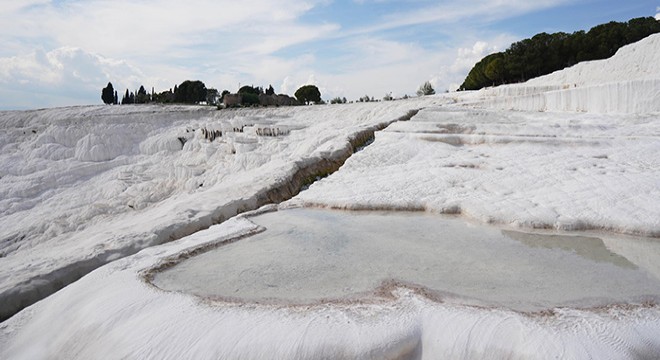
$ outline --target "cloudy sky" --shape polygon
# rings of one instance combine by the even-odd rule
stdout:
[[[397,96],[414,93],[421,83],[428,80],[440,91],[456,88],[476,61],[491,52],[504,50],[513,42],[541,32],[571,32],[609,21],[623,21],[642,16],[660,16],[660,0],[353,0],[186,0],[0,0],[0,109],[23,109],[101,103],[101,90],[110,80],[120,93],[140,86],[162,92],[187,79],[200,79],[209,87],[236,91],[240,85],[273,86],[277,92],[292,94],[299,86],[312,83],[319,87],[325,100],[340,95],[352,100],[364,95],[382,98],[387,92]]]

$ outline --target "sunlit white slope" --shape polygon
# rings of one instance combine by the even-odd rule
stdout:
[[[568,68],[518,84],[508,85],[485,89],[466,97],[483,103],[480,106],[509,110],[544,111],[571,111],[603,113],[644,113],[660,111],[660,34],[654,34],[638,42],[620,48],[615,55],[607,59],[580,63]]]
[[[0,112],[0,285],[1,315],[42,297],[100,265],[147,247],[181,237],[269,201],[282,200],[298,191],[291,186],[292,175],[323,160],[331,164],[348,156],[352,150],[349,140],[357,134],[395,120],[412,109],[432,104],[439,99],[423,99],[414,101],[345,105],[216,111],[198,107],[121,106],[76,107],[24,112]],[[222,136],[210,140],[203,130],[222,132]]]
[[[457,213],[482,222],[500,224],[517,228],[548,228],[562,230],[578,230],[593,229],[656,237],[660,236],[660,158],[656,155],[660,150],[660,124],[655,116],[611,116],[584,114],[516,113],[497,111],[452,111],[440,108],[424,109],[409,122],[396,123],[376,135],[375,143],[349,159],[340,171],[316,183],[291,201],[299,204],[352,209],[382,209],[423,210],[445,213]]]
[[[369,148],[349,159],[341,171],[312,185],[310,189],[291,201],[298,204],[355,209],[379,208],[425,210],[446,213],[457,213],[484,222],[524,228],[548,228],[562,230],[592,229],[656,237],[660,236],[660,125],[656,111],[660,111],[660,60],[660,35],[655,35],[621,49],[612,59],[591,62],[537,79],[529,84],[498,87],[481,92],[450,95],[467,102],[456,107],[426,108],[408,122],[399,122],[378,133],[375,141]],[[579,99],[584,108],[574,109],[569,90],[534,93],[558,86],[571,77],[580,93],[590,95]],[[610,112],[606,101],[610,99],[620,114],[598,114],[578,112],[553,112],[547,107],[554,95],[565,98],[552,110]],[[628,88],[634,93],[621,92],[612,99],[607,94],[606,87]],[[492,96],[492,100],[469,102],[482,95]],[[506,111],[502,108],[536,110],[532,112]],[[607,73],[614,82],[602,85]],[[530,92],[523,96],[516,96],[517,90]],[[469,107],[495,109],[476,110]]]
[[[527,81],[524,85],[539,86],[547,86],[554,85],[563,86],[567,85],[580,86],[587,86],[619,81],[628,81],[654,79],[660,78],[660,34],[653,34],[637,42],[621,47],[612,57],[607,59],[583,62],[559,71]]]

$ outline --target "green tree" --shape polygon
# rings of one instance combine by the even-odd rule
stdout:
[[[209,88],[208,90],[207,88],[206,103],[209,105],[216,105],[220,96],[218,90],[214,88]]]
[[[171,89],[158,93],[157,93],[152,97],[152,101],[159,103],[169,103],[173,102],[174,95]]]
[[[485,68],[484,73],[487,78],[492,81],[493,85],[497,85],[501,84],[504,77],[504,72],[505,72],[503,56],[500,52],[499,54],[500,56],[495,57],[489,62]]]
[[[261,93],[260,88],[247,85],[240,87],[237,93],[241,96],[241,104],[245,106],[251,106],[259,104],[259,96]]]
[[[314,103],[321,103],[321,95],[319,89],[314,85],[304,85],[297,90],[294,94],[298,101],[305,104]]]
[[[145,88],[141,85],[138,91],[137,92],[135,102],[139,104],[143,104],[148,102],[149,100],[149,98]]]
[[[660,32],[660,22],[651,17],[632,19],[626,23],[612,22],[595,26],[587,32],[579,31],[569,34],[561,32],[552,34],[540,33],[530,38],[513,43],[505,52],[488,55],[474,65],[459,90],[476,90],[487,86],[505,83],[521,82],[571,66],[579,62],[607,58],[615,54],[620,47],[638,41],[647,36]]]
[[[206,100],[207,89],[204,83],[198,80],[193,81],[189,80],[186,80],[177,87],[175,86],[174,101],[178,103],[196,104]]]
[[[114,95],[115,91],[111,82],[109,82],[106,87],[102,89],[102,93],[101,97],[103,102],[106,104],[113,104],[115,96]]]
[[[122,98],[121,103],[122,105],[127,104],[128,94],[128,88]]]
[[[242,95],[245,94],[251,94],[258,95],[262,93],[259,87],[255,87],[247,85],[245,85],[240,88],[237,93]]]

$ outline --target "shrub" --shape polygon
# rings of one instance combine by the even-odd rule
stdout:
[[[425,83],[421,85],[417,92],[417,95],[420,96],[432,95],[435,94],[435,90],[434,89],[429,81],[426,81]]]

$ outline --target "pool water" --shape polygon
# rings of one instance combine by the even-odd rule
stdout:
[[[267,213],[249,219],[268,229],[264,232],[198,255],[156,274],[152,282],[161,289],[191,293],[199,296],[253,302],[304,304],[334,301],[375,299],[388,294],[384,284],[406,284],[412,288],[421,289],[436,300],[509,308],[522,311],[535,311],[559,306],[588,307],[619,303],[660,300],[660,272],[650,264],[660,264],[660,242],[654,239],[609,236],[605,238],[581,234],[533,234],[471,224],[463,219],[424,213],[386,212],[359,212],[298,208]]]

